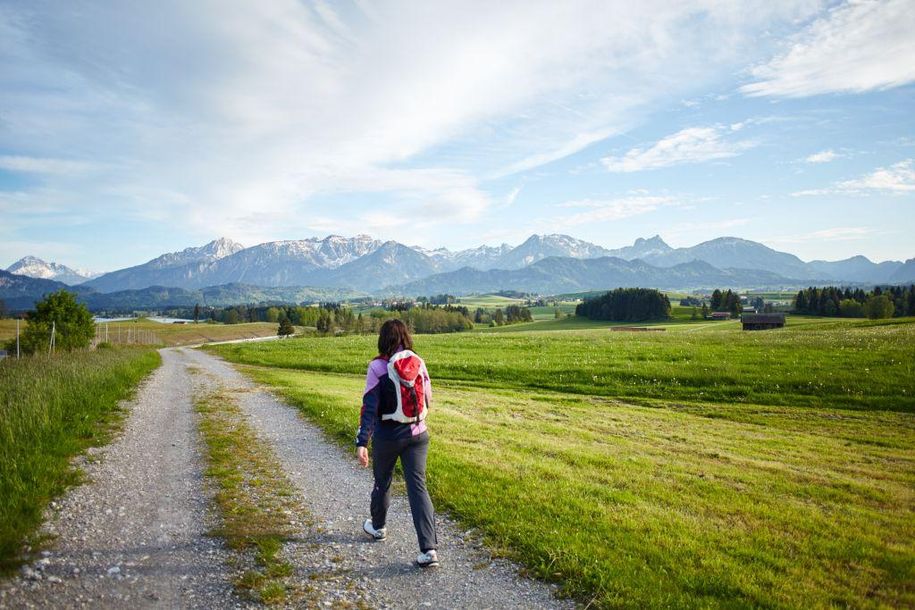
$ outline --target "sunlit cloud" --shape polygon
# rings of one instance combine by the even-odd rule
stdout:
[[[698,163],[737,156],[755,145],[751,140],[740,140],[729,138],[730,133],[741,130],[744,124],[738,123],[728,128],[722,127],[697,127],[687,128],[664,138],[647,148],[633,148],[623,155],[615,157],[609,156],[601,160],[605,168],[612,172],[634,172],[690,163]]]
[[[791,194],[794,196],[810,196],[840,194],[866,194],[871,193],[894,194],[902,194],[915,192],[915,160],[907,159],[884,168],[878,168],[872,172],[855,179],[838,182],[828,188],[803,190]]]
[[[752,96],[800,97],[835,92],[860,92],[901,86],[915,81],[915,11],[910,0],[881,0],[883,1],[851,2],[838,6],[795,36],[786,50],[766,63],[752,69],[751,74],[756,80],[740,88],[743,93]]]

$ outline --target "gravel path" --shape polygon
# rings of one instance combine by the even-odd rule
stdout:
[[[24,568],[21,576],[0,584],[0,608],[144,608],[222,608],[240,605],[233,594],[226,565],[227,554],[218,540],[205,535],[208,525],[207,498],[202,486],[202,464],[191,394],[191,381],[181,354],[172,349],[161,350],[164,364],[141,385],[118,440],[80,460],[90,482],[73,488],[53,505],[43,530],[57,537],[41,560]]]
[[[271,443],[292,484],[301,492],[319,527],[318,541],[313,531],[302,537],[311,541],[289,552],[295,562],[332,566],[341,579],[314,582],[316,587],[341,588],[339,597],[329,590],[323,603],[328,606],[346,598],[341,589],[356,587],[362,598],[365,594],[373,607],[416,608],[572,608],[573,603],[553,597],[551,586],[519,576],[517,566],[503,560],[493,560],[479,544],[448,519],[438,516],[441,569],[420,570],[412,564],[418,550],[408,505],[403,494],[396,494],[392,502],[387,525],[388,539],[383,543],[372,542],[361,531],[362,520],[367,516],[372,479],[369,471],[358,467],[355,458],[327,440],[318,428],[301,417],[297,411],[256,386],[223,361],[203,352],[195,350],[184,353],[189,362],[218,379],[225,389],[238,392],[239,403],[260,437]]]
[[[198,350],[174,348],[160,350],[164,364],[141,386],[118,440],[80,460],[90,482],[73,488],[51,507],[44,531],[56,537],[42,559],[24,568],[21,575],[0,583],[0,608],[235,608],[250,605],[232,594],[232,556],[218,540],[205,535],[214,517],[203,479],[203,462],[193,402],[194,389],[213,383],[235,394],[246,418],[264,442],[269,442],[288,477],[316,522],[308,524],[283,550],[303,578],[302,586],[313,593],[299,601],[302,606],[402,608],[573,608],[573,603],[553,597],[553,587],[519,576],[517,566],[504,560],[493,560],[477,540],[449,520],[438,515],[440,569],[421,570],[412,564],[418,549],[405,496],[395,492],[388,520],[388,539],[381,543],[371,541],[361,532],[372,484],[370,471],[358,467],[354,457],[326,439],[322,432],[290,407],[259,388],[222,360]],[[189,366],[205,375],[191,376]]]

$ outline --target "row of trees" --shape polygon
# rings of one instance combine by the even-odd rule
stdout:
[[[797,313],[810,315],[876,319],[907,316],[915,316],[915,285],[905,286],[877,287],[867,292],[860,288],[855,289],[835,287],[811,287],[799,291],[794,300],[794,309]]]
[[[509,305],[503,311],[502,307],[491,310],[478,307],[474,313],[473,319],[474,323],[492,326],[499,326],[532,321],[532,315],[530,311],[527,307],[516,305]]]
[[[729,289],[724,292],[716,288],[712,293],[709,304],[712,311],[729,312],[733,315],[739,315],[742,311],[742,307],[741,300],[738,294]]]
[[[670,317],[671,306],[667,296],[655,289],[633,288],[618,288],[600,296],[586,300],[576,306],[576,315],[598,320],[619,321],[631,322],[666,319]]]

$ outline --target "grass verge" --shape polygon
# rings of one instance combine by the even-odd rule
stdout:
[[[58,354],[51,358],[40,356],[0,362],[0,572],[8,573],[21,563],[21,552],[41,522],[46,505],[68,486],[79,482],[79,472],[71,467],[71,457],[89,447],[103,444],[109,440],[112,425],[123,414],[117,403],[129,396],[140,381],[161,363],[157,351],[140,348],[124,348]]]
[[[206,446],[207,467],[206,474],[213,482],[221,526],[212,533],[223,538],[230,548],[238,552],[249,566],[234,582],[237,592],[267,604],[285,603],[294,587],[289,581],[294,567],[282,557],[282,545],[296,533],[290,521],[290,515],[303,512],[295,499],[294,491],[271,449],[259,441],[253,429],[246,423],[234,396],[225,390],[217,390],[198,399],[195,406],[201,416],[200,427]]]

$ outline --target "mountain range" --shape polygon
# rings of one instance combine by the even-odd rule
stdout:
[[[670,289],[725,287],[790,287],[829,283],[844,284],[908,283],[915,280],[915,259],[875,263],[861,255],[838,261],[803,261],[792,253],[780,252],[759,243],[734,237],[722,237],[684,248],[672,248],[659,236],[637,239],[632,245],[612,250],[567,235],[533,235],[519,245],[483,246],[467,250],[425,249],[363,235],[269,242],[247,247],[226,238],[160,256],[141,265],[118,270],[92,278],[61,265],[27,257],[10,267],[10,274],[0,277],[0,298],[26,298],[21,281],[11,281],[10,277],[32,276],[47,282],[52,279],[78,286],[86,299],[100,305],[105,302],[133,303],[144,298],[158,304],[177,299],[183,303],[220,293],[231,299],[281,300],[270,297],[318,295],[393,294],[417,295],[440,293],[464,294],[506,289],[546,294],[638,285]],[[285,294],[271,289],[311,288]],[[111,297],[90,296],[109,293]]]

